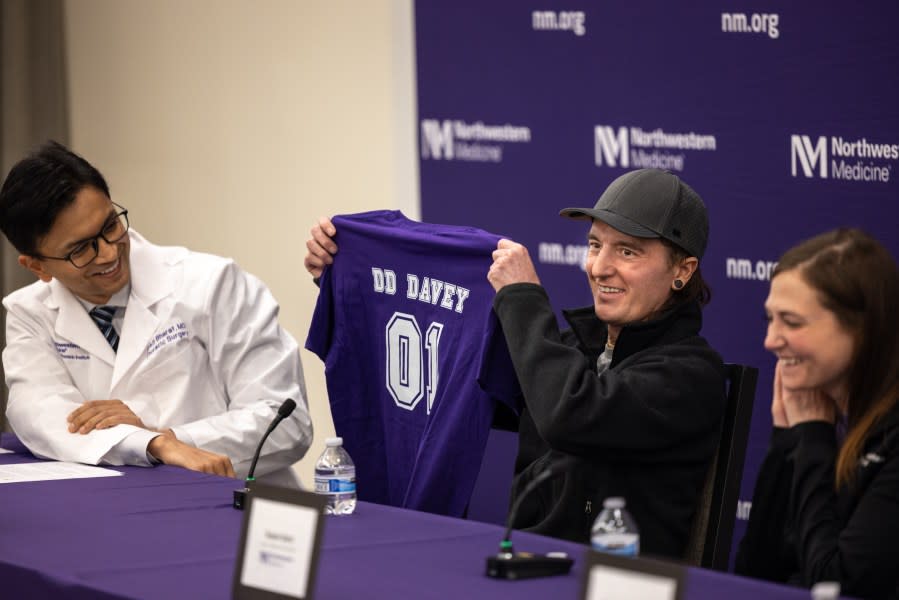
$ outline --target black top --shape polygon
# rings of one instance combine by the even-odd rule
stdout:
[[[874,428],[865,445],[853,486],[834,491],[835,467],[838,449],[834,425],[820,421],[802,423],[790,428],[774,428],[770,447],[757,479],[749,522],[736,558],[736,571],[741,574],[808,587],[819,581],[839,581],[844,594],[868,598],[899,598],[899,433],[899,410],[899,405]]]
[[[519,449],[512,495],[513,502],[526,484],[550,465],[564,460],[564,473],[541,486],[522,503],[513,527],[580,542],[589,541],[591,526],[607,496],[623,496],[641,532],[641,553],[682,558],[698,496],[719,438],[720,423],[725,403],[725,373],[721,357],[699,335],[702,314],[697,303],[684,304],[654,321],[625,326],[619,335],[609,369],[597,376],[596,360],[606,344],[607,331],[592,306],[564,313],[572,329],[560,331],[543,287],[531,284],[512,284],[501,289],[493,304],[502,326],[526,405],[520,421]]]

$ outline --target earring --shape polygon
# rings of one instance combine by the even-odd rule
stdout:
[[[675,279],[673,283],[674,288],[678,290],[682,289],[684,285],[683,281],[679,279]]]

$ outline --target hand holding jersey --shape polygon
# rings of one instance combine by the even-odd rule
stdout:
[[[320,290],[305,346],[323,360],[334,427],[356,464],[359,500],[456,516],[464,514],[480,465],[496,404],[478,385],[479,353],[495,294],[485,276],[501,237],[472,227],[416,222],[396,211],[384,210],[334,217],[340,250],[329,267],[321,272]],[[315,236],[324,233],[327,221],[314,227],[307,267],[313,275],[319,272],[318,265],[330,259],[312,254],[336,248]]]
[[[496,292],[506,285],[517,283],[531,283],[539,285],[540,281],[526,247],[507,239],[501,239],[498,243],[497,248],[493,253],[493,263],[488,272],[487,277]]]
[[[328,217],[320,217],[319,222],[314,225],[310,232],[312,236],[306,243],[308,252],[304,260],[304,265],[308,272],[315,278],[319,278],[325,266],[333,264],[333,256],[337,251],[337,247],[332,238],[336,233],[336,229]]]
[[[525,282],[539,284],[540,282],[526,247],[507,239],[503,239],[498,242],[497,249],[493,254],[493,263],[488,272],[487,277],[496,291],[508,284]],[[307,253],[304,259],[304,268],[315,278],[320,277],[324,267],[333,263],[333,258],[338,249],[333,237],[336,233],[336,229],[329,218],[323,216],[310,230],[311,237],[306,241]]]
[[[674,175],[645,168],[625,175],[611,185],[593,209],[567,209],[561,214],[590,222],[586,270],[595,305],[565,314],[574,330],[561,331],[526,247],[507,239],[496,240],[486,277],[496,293],[491,312],[502,326],[490,330],[486,347],[494,347],[494,337],[502,338],[515,369],[501,367],[500,357],[486,353],[487,361],[481,365],[478,383],[495,399],[511,404],[524,398],[513,500],[549,465],[567,457],[574,459],[559,481],[526,499],[512,527],[583,542],[587,540],[594,515],[590,511],[609,495],[624,494],[644,532],[646,551],[679,558],[685,544],[697,496],[717,439],[724,402],[724,371],[721,359],[699,335],[701,320],[700,306],[708,294],[697,265],[706,245],[708,222],[702,199]],[[337,249],[328,241],[331,223],[322,220],[313,228],[304,265],[316,277]],[[597,372],[598,355],[616,345],[614,357]]]

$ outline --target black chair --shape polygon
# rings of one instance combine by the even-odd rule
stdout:
[[[684,557],[689,564],[721,571],[728,571],[730,553],[737,506],[752,415],[752,410],[758,375],[758,368],[735,364],[726,364],[728,385],[727,398],[719,446],[708,472],[691,529],[690,537]]]

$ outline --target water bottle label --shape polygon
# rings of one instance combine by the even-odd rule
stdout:
[[[315,478],[315,492],[322,494],[334,494],[355,493],[356,489],[355,477],[343,477],[341,478]]]
[[[607,533],[593,537],[592,545],[595,550],[606,553],[627,556],[637,556],[639,553],[639,535],[631,533]]]

